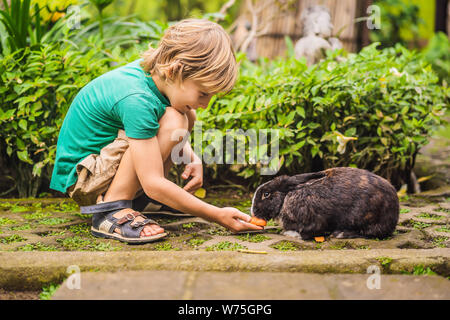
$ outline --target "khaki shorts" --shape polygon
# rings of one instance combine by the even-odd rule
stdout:
[[[76,169],[78,177],[76,183],[67,189],[67,192],[70,197],[81,206],[86,206],[96,204],[98,196],[104,194],[108,189],[113,179],[118,168],[123,155],[127,149],[129,145],[128,139],[123,130],[119,130],[117,138],[111,143],[100,150],[100,154],[91,154],[77,164]]]

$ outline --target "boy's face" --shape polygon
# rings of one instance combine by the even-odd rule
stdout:
[[[187,112],[191,109],[195,110],[199,108],[206,108],[213,95],[213,94],[208,92],[206,88],[202,87],[200,83],[190,79],[183,81],[183,89],[180,83],[174,83],[167,86],[166,93],[169,99],[171,106],[183,114]]]

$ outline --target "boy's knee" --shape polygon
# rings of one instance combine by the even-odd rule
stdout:
[[[161,118],[159,122],[160,126],[160,131],[168,132],[169,131],[171,132],[180,129],[188,130],[188,119],[186,115],[179,112],[173,108],[171,107],[166,107],[166,110],[164,114]]]

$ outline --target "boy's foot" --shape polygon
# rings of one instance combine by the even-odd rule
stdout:
[[[164,229],[159,226],[160,225],[154,224],[148,224],[150,225],[145,225],[143,229],[140,234],[140,237],[146,237],[156,235],[162,233],[164,233]],[[119,219],[125,216],[129,213],[132,213],[136,211],[130,208],[125,208],[113,214],[113,217]],[[138,222],[142,222],[146,219],[140,216],[139,216],[137,217],[136,217],[134,221]],[[115,228],[115,232],[119,234],[121,234],[120,230],[119,228]]]
[[[92,221],[91,234],[97,237],[113,239],[132,244],[141,244],[151,242],[167,236],[163,228],[159,227],[158,223],[154,220],[147,218],[137,211],[132,208],[132,200],[118,200],[116,201],[104,202],[93,205],[80,207],[81,213],[86,214],[93,214]]]

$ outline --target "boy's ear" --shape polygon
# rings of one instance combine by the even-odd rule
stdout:
[[[173,79],[173,69],[172,67],[168,67],[170,68],[166,69],[165,73],[166,79],[168,79],[172,81]]]
[[[171,63],[167,69],[166,70],[166,78],[171,79],[169,80],[173,81],[174,75],[183,67],[182,63],[178,60],[174,61],[176,62]]]

